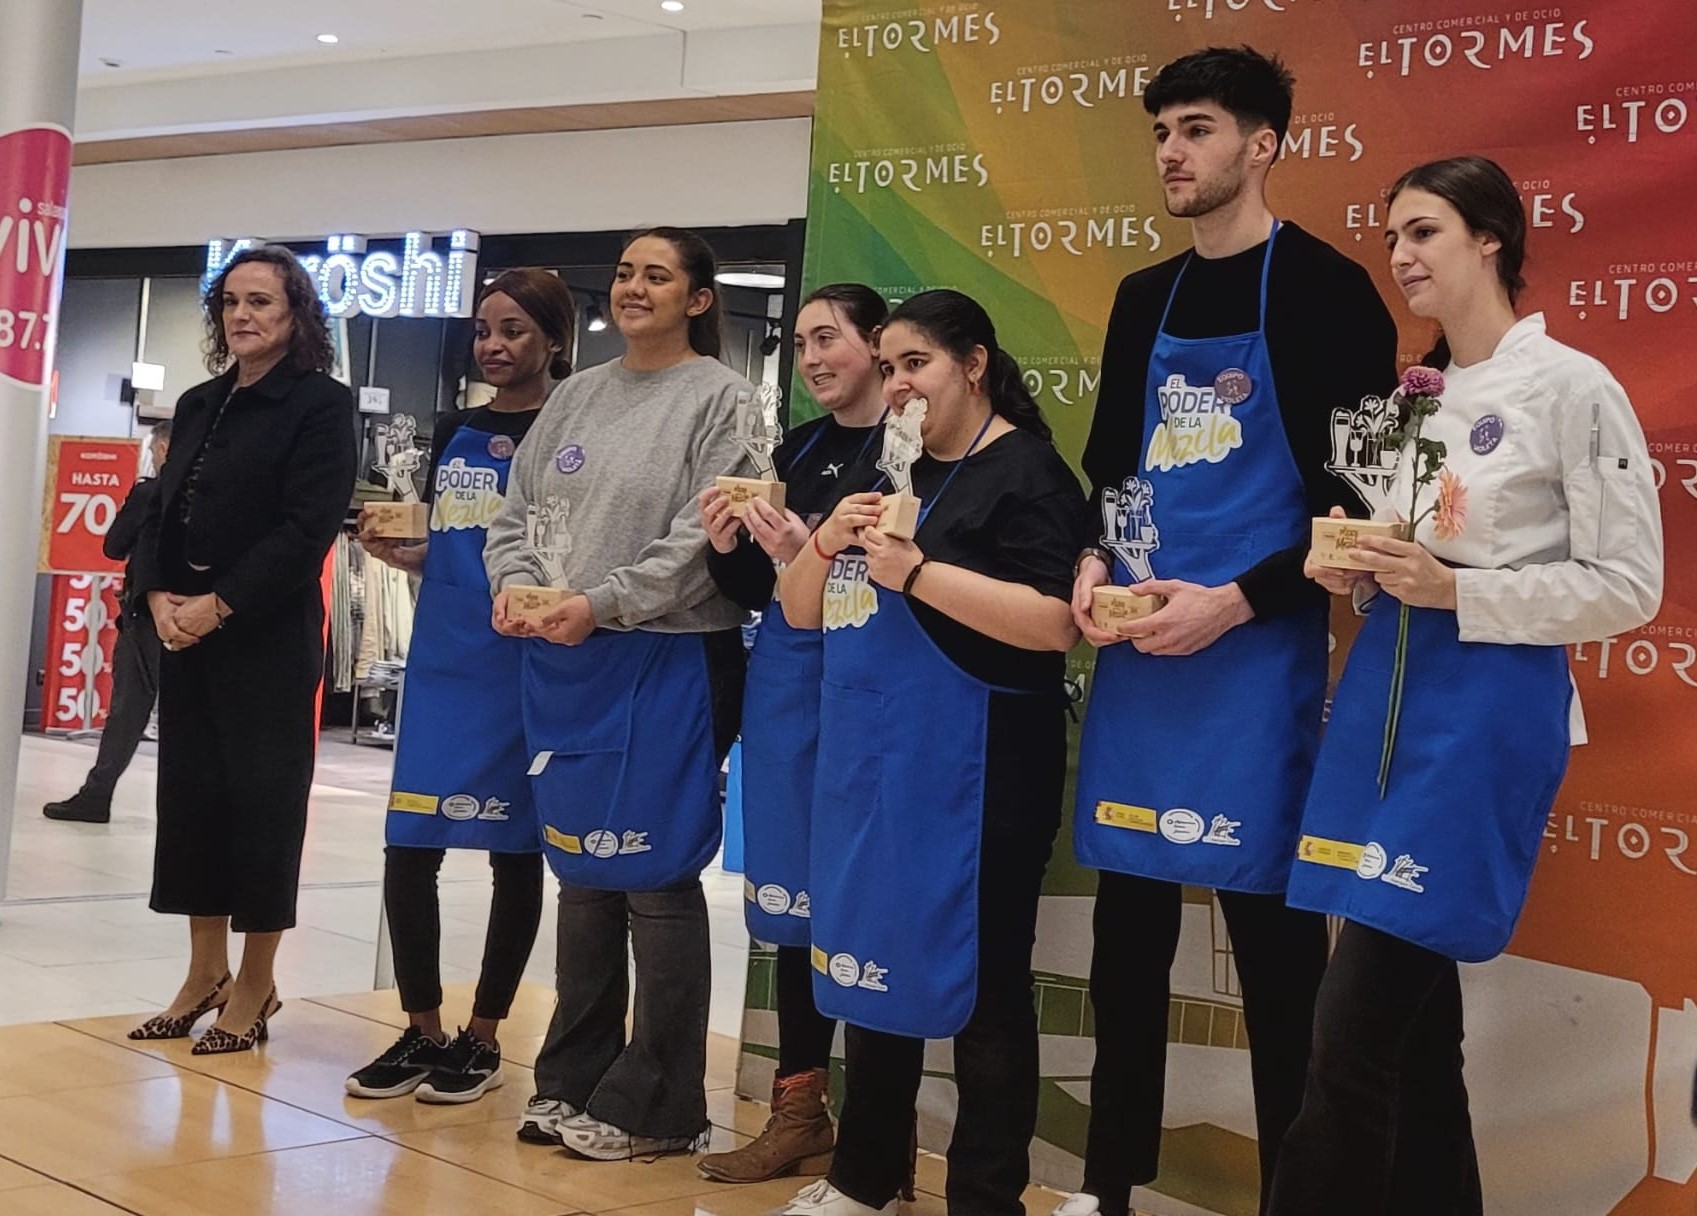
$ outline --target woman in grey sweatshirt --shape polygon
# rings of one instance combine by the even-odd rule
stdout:
[[[560,880],[556,1012],[535,1070],[537,1088],[519,1136],[604,1161],[687,1150],[708,1126],[704,1086],[711,947],[700,874],[721,841],[718,765],[737,732],[744,661],[740,633],[744,612],[718,592],[705,564],[706,539],[693,495],[716,475],[747,471],[734,433],[737,410],[755,390],[718,360],[720,315],[713,253],[695,233],[656,228],[633,239],[623,252],[610,292],[611,310],[627,346],[622,360],[577,373],[554,392],[516,454],[502,510],[490,527],[485,553],[498,631],[527,638],[521,705],[546,856]],[[569,592],[544,614],[520,615],[526,586]],[[626,1045],[627,932],[636,958],[635,1031]]]

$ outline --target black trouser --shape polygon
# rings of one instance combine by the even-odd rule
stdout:
[[[779,1057],[776,1075],[781,1078],[829,1067],[837,1021],[818,1012],[814,999],[810,948],[805,946],[779,946],[776,952],[776,995]]]
[[[986,802],[979,871],[978,997],[971,1019],[952,1042],[958,1110],[948,1153],[947,1211],[965,1216],[1024,1216],[1021,1196],[1029,1180],[1029,1146],[1035,1132],[1039,1086],[1038,1033],[1030,966],[1042,880],[1059,822],[1059,805],[1064,773],[1064,732],[1059,705],[1032,705],[1011,713],[992,711],[986,774]],[[846,1090],[829,1182],[856,1202],[882,1208],[905,1186],[910,1172],[914,1111],[922,1078],[924,1041],[849,1025],[845,1026]]]
[[[1269,1209],[1274,1216],[1480,1216],[1483,1205],[1463,1071],[1463,1020],[1458,968],[1453,960],[1374,929],[1346,921],[1320,992],[1312,1062],[1300,1113],[1287,1134]]]
[[[389,845],[385,848],[384,896],[388,928],[394,955],[394,973],[404,1012],[425,1013],[442,1007],[440,953],[441,939],[438,876],[446,850]],[[493,892],[479,979],[472,1011],[474,1017],[501,1020],[508,1016],[539,929],[543,896],[543,860],[539,853],[489,853],[488,858],[493,874]]]
[[[150,617],[134,616],[120,622],[112,657],[111,702],[100,738],[95,762],[86,777],[79,797],[110,805],[118,781],[129,765],[143,736],[157,698],[161,644]]]
[[[1091,1084],[1091,1111],[1082,1190],[1098,1197],[1105,1216],[1118,1216],[1128,1210],[1131,1187],[1153,1181],[1158,1173],[1169,1027],[1170,973],[1180,939],[1184,892],[1177,884],[1103,870],[1094,909],[1094,949],[1089,988],[1097,1031]],[[1282,895],[1255,895],[1220,890],[1218,897],[1225,917],[1242,994],[1243,1012],[1249,1041],[1264,1207],[1284,1133],[1300,1107],[1312,1036],[1316,994],[1326,965],[1327,939],[1324,917],[1287,908]]]
[[[705,1093],[706,1046],[711,985],[711,938],[705,897],[697,876],[665,890],[641,892],[607,891],[561,884],[557,922],[556,1007],[534,1071],[537,1096],[564,1101],[603,1122],[644,1138],[694,1137],[708,1126]],[[739,629],[703,634],[716,756],[722,760],[739,731],[746,657]],[[627,1042],[625,1016],[630,1000],[630,960],[634,956],[637,979],[631,1032]]]

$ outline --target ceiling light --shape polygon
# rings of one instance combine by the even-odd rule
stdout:
[[[774,290],[782,289],[786,282],[784,275],[762,272],[726,271],[716,275],[716,281],[727,286]]]
[[[325,33],[317,36],[317,41],[324,44],[331,45],[339,42],[339,37],[332,33]]]
[[[675,13],[684,11],[685,6],[682,0],[661,0],[661,7],[664,11]]]
[[[602,311],[598,305],[591,303],[586,311],[587,323],[586,327],[589,332],[601,332],[607,328],[607,321]]]

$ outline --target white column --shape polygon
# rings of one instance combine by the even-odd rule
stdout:
[[[49,397],[62,284],[82,8],[82,0],[0,0],[0,259],[0,418],[4,418],[11,461],[0,483],[0,898],[5,894],[11,847],[32,619]]]

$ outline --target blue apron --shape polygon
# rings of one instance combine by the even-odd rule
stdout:
[[[539,851],[538,826],[526,771],[529,760],[518,709],[522,644],[492,630],[491,601],[482,555],[488,522],[500,507],[513,451],[512,439],[462,427],[451,438],[438,463],[432,502],[430,536],[409,650],[386,829],[387,844],[429,848],[465,848],[518,853]]]
[[[1327,671],[1327,607],[1318,605],[1232,629],[1204,650],[1189,656],[1151,656],[1124,642],[1099,651],[1081,742],[1074,821],[1074,853],[1084,865],[1164,880],[1253,893],[1283,893],[1318,743]],[[1184,271],[1176,279],[1151,354],[1146,392],[1143,475],[1127,478],[1125,500],[1147,504],[1154,528],[1143,527],[1152,574],[1212,586],[1224,584],[1276,551],[1306,542],[1311,525],[1304,485],[1286,437],[1265,337],[1267,283],[1278,229],[1276,224],[1267,244],[1260,286],[1260,327],[1253,332],[1224,338],[1179,339],[1164,332]],[[1121,556],[1112,573],[1116,584],[1139,581]]]
[[[949,1038],[971,1018],[977,1000],[979,860],[984,810],[985,753],[991,695],[1001,690],[966,674],[940,650],[913,615],[904,596],[871,583],[864,551],[850,549],[833,559],[824,595],[824,658],[812,851],[814,997],[819,1013],[874,1030],[917,1038]],[[964,459],[921,510],[920,525],[945,492]]]
[[[701,634],[597,630],[576,647],[533,638],[523,640],[522,708],[525,737],[534,758],[529,768],[548,861],[563,884],[619,891],[654,891],[695,879],[718,849],[722,831],[706,652]]]
[[[1568,762],[1571,685],[1563,647],[1461,642],[1455,612],[1415,607],[1411,612],[1402,710],[1388,789],[1380,799],[1377,775],[1397,630],[1398,602],[1387,593],[1373,600],[1337,690],[1302,823],[1288,895],[1291,906],[1342,916],[1467,963],[1495,958],[1508,943],[1522,909],[1551,809]]]
[[[745,921],[753,939],[779,946],[806,946],[810,939],[811,896],[807,877],[819,722],[819,701],[823,662],[823,637],[821,631],[792,629],[775,603],[764,613],[749,660],[743,707],[742,746]],[[792,460],[797,464],[834,423],[822,424]],[[873,427],[856,458],[856,467],[879,429]]]

